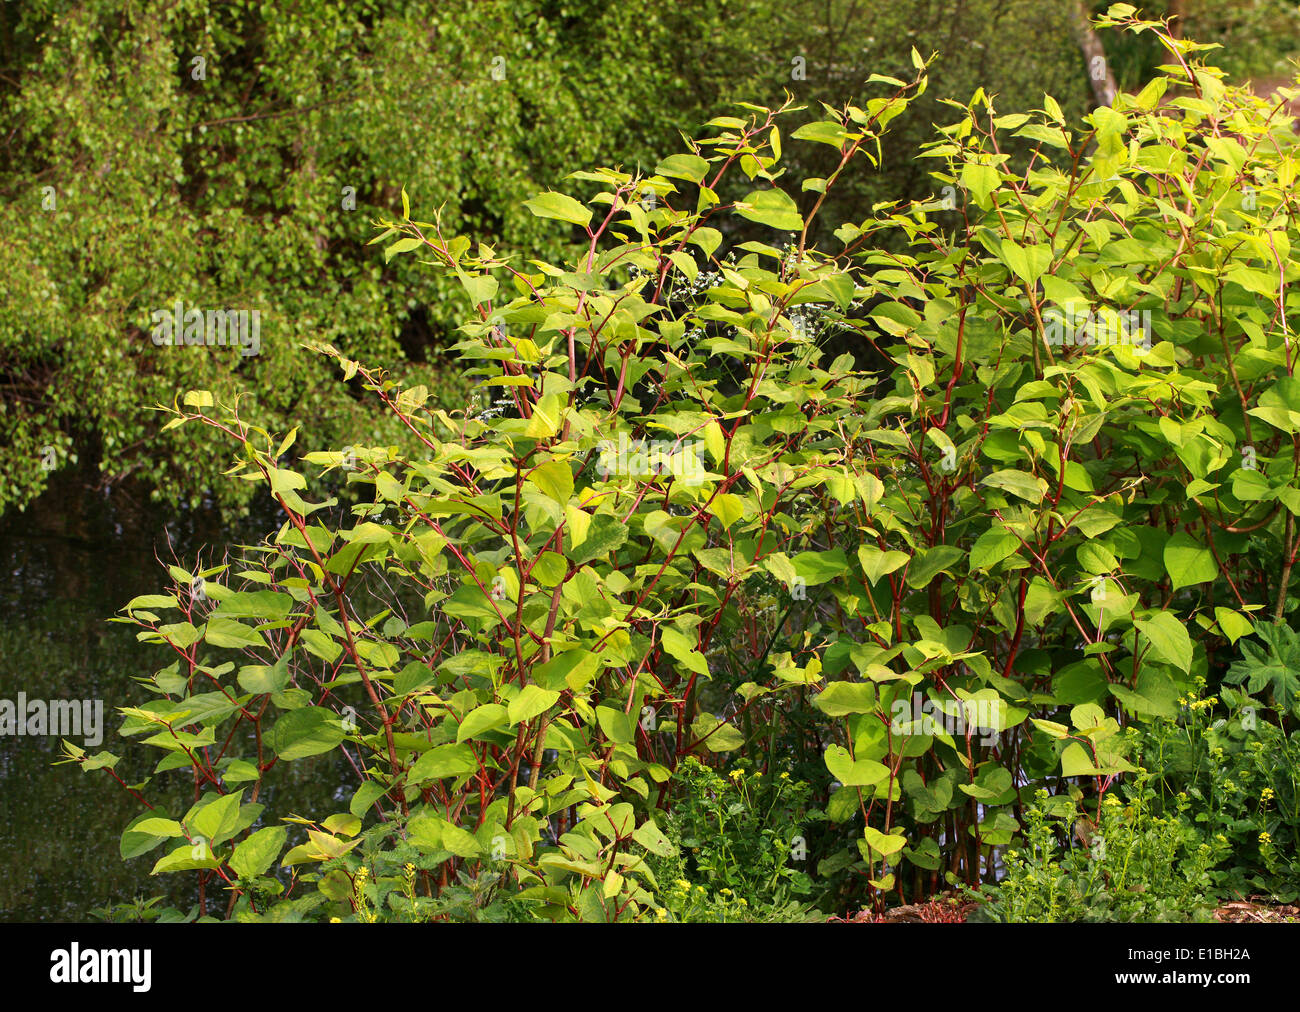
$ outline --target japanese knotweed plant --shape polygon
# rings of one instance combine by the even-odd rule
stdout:
[[[839,231],[835,255],[809,245],[808,230],[840,172],[857,154],[876,160],[881,129],[925,86],[920,57],[914,82],[883,79],[894,94],[828,114],[791,135],[835,149],[839,168],[791,196],[780,184],[777,113],[749,108],[645,177],[608,169],[574,174],[589,198],[546,192],[525,205],[577,241],[567,263],[521,260],[409,216],[381,225],[388,257],[414,254],[461,286],[476,308],[458,347],[479,405],[460,413],[426,406],[428,396],[321,345],[420,442],[418,457],[381,445],[310,454],[304,459],[372,496],[343,519],[304,496],[309,476],[280,465],[296,436],[272,437],[202,391],[191,391],[169,424],[214,426],[240,451],[231,475],[267,485],[288,519],[278,534],[230,570],[174,573],[176,592],[133,601],[124,617],[176,655],[148,684],[159,699],[127,711],[125,730],[166,751],[160,770],[193,778],[198,800],[188,812],[148,812],[125,833],[124,855],[181,840],[157,865],[225,883],[232,916],[635,918],[665,908],[645,856],[672,851],[655,812],[673,805],[673,772],[684,757],[740,752],[767,778],[788,767],[828,817],[808,824],[807,866],[817,907],[846,910],[859,898],[922,897],[946,877],[991,878],[1033,792],[1080,793],[1095,822],[1113,780],[1131,770],[1120,723],[1171,715],[1198,675],[1215,691],[1256,618],[1287,621],[1299,506],[1300,386],[1293,377],[1295,138],[1284,108],[1225,85],[1194,44],[1118,5],[1104,21],[1157,38],[1174,61],[1144,91],[1069,123],[1049,97],[1034,115],[1001,116],[980,91],[922,155],[935,159],[938,201],[881,208]],[[262,815],[262,785],[298,761],[332,753],[351,780],[349,809],[286,827]],[[819,354],[818,338],[857,332],[888,370],[880,380]],[[1008,134],[1035,144],[1023,163],[1001,153]],[[69,753],[90,768],[117,760]]]
[[[808,227],[840,170],[860,151],[873,161],[880,130],[925,88],[920,56],[912,82],[885,80],[892,93],[799,129],[795,137],[837,137],[842,156],[832,177],[805,181],[807,214],[781,186],[779,112],[752,108],[707,124],[715,132],[639,177],[612,168],[574,174],[594,197],[544,192],[525,206],[579,241],[565,264],[515,258],[411,216],[381,226],[386,256],[413,255],[459,282],[477,309],[456,348],[486,410],[449,411],[326,345],[317,346],[394,414],[423,448],[414,457],[384,445],[305,454],[304,460],[372,497],[339,518],[333,500],[307,501],[308,476],[283,466],[298,430],[278,438],[205,391],[188,392],[167,427],[205,425],[227,435],[237,455],[230,476],[265,485],[286,516],[280,531],[233,563],[195,573],[174,566],[172,591],[130,601],[121,619],[170,652],[172,663],[143,682],[156,699],[125,708],[124,732],[163,753],[154,774],[128,786],[144,803],[156,777],[192,778],[197,801],[187,812],[150,808],[125,829],[121,852],[131,858],[165,845],[154,872],[198,872],[200,916],[213,913],[211,890],[226,891],[216,913],[238,918],[428,919],[454,916],[631,919],[662,909],[646,856],[673,854],[654,813],[671,803],[671,774],[683,758],[750,749],[775,771],[776,725],[788,696],[813,693],[822,681],[821,645],[797,616],[837,610],[824,585],[845,575],[849,543],[882,504],[883,482],[862,468],[851,430],[869,385],[847,356],[824,365],[814,337],[845,325],[863,288],[852,265],[809,246]],[[334,757],[325,774],[349,780],[338,811],[305,818],[268,808],[265,788],[311,757]],[[719,649],[718,630],[760,625],[763,635]],[[86,756],[69,745],[68,759],[115,773],[116,755]],[[849,706],[873,686],[843,682],[826,691]],[[717,194],[734,176],[749,180],[745,199],[725,204]],[[780,609],[747,587],[780,581]]]
[[[903,877],[878,874],[907,860],[915,893],[931,890],[944,870],[976,881],[993,873],[992,847],[1010,842],[1026,792],[1083,777],[1098,807],[1111,779],[1130,770],[1117,721],[1172,715],[1198,674],[1216,685],[1257,618],[1288,616],[1300,510],[1300,387],[1293,322],[1300,311],[1296,179],[1300,158],[1285,92],[1269,102],[1233,86],[1197,58],[1204,48],[1118,4],[1102,22],[1157,37],[1172,61],[1147,87],[1070,124],[1050,96],[1035,115],[1000,116],[982,91],[923,153],[950,198],[883,210],[836,233],[869,270],[870,316],[886,335],[873,343],[895,367],[850,433],[846,467],[853,481],[879,482],[884,492],[863,520],[854,564],[832,584],[839,627],[820,656],[823,677],[862,676],[829,684],[816,705],[845,721],[852,749],[831,748],[826,761],[842,786],[827,807],[832,820],[856,819],[866,798],[863,855],[877,862],[876,886],[903,888]],[[1033,140],[1035,152],[1019,165],[1002,153],[1008,136]],[[898,230],[907,238],[903,253],[879,253],[879,235]],[[848,865],[852,849],[823,861],[825,871]],[[930,697],[935,712],[922,713],[914,693]],[[819,140],[839,146],[846,140],[833,130]]]

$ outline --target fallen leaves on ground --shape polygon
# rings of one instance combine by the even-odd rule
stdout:
[[[1225,903],[1216,909],[1214,916],[1217,921],[1228,923],[1280,923],[1300,921],[1300,906],[1293,904],[1278,904],[1269,902],[1266,897],[1254,896],[1245,901],[1236,901]]]
[[[923,903],[902,905],[890,908],[881,913],[870,910],[863,910],[849,917],[831,917],[831,923],[964,923],[967,917],[977,904],[972,901],[958,898],[951,894],[941,894]]]

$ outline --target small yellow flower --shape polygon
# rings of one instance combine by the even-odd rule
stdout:
[[[668,911],[663,908],[657,908],[655,912],[656,918],[660,920],[666,919],[668,915]]]
[[[732,770],[729,775],[731,779],[736,780],[740,779],[743,775],[743,771],[739,770]]]
[[[733,892],[728,888],[723,888],[719,890],[720,894],[724,896],[730,896]]]
[[[788,780],[791,775],[787,772],[781,772],[780,778],[784,780]]]
[[[1274,797],[1274,791],[1269,787],[1265,787],[1262,791],[1260,797],[1261,802],[1266,802],[1272,800]]]
[[[341,923],[341,918],[337,917],[330,917],[330,923]]]
[[[1263,846],[1267,846],[1272,843],[1271,836],[1266,832],[1261,832],[1258,837],[1259,843]]]

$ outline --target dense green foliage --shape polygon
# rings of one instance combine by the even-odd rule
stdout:
[[[1157,772],[1164,804],[1190,804],[1188,816],[1221,857],[1212,877],[1221,891],[1231,895],[1269,895],[1291,903],[1300,889],[1300,736],[1292,721],[1288,729],[1262,716],[1247,697],[1224,687],[1221,699],[1188,695],[1178,718],[1158,718],[1146,732],[1142,745],[1145,764]],[[1227,715],[1216,719],[1213,715],[1220,701]],[[1267,672],[1264,666],[1251,667],[1256,676]]]
[[[583,164],[654,165],[688,131],[736,99],[780,104],[784,88],[811,103],[854,99],[870,71],[907,67],[908,46],[923,38],[967,38],[938,72],[946,93],[967,94],[980,83],[1034,100],[1045,91],[1083,97],[1077,54],[1061,21],[1030,63],[1005,39],[1037,37],[1036,0],[915,5],[832,3],[816,9],[757,0],[724,3],[468,0],[433,5],[398,0],[147,4],[102,0],[33,0],[0,8],[0,263],[0,442],[12,451],[0,479],[0,508],[29,503],[55,470],[79,464],[92,484],[132,483],[168,502],[240,501],[248,487],[219,480],[226,454],[214,433],[187,432],[187,441],[159,438],[154,404],[189,386],[244,396],[246,409],[281,430],[309,411],[317,437],[332,444],[404,440],[405,430],[352,388],[338,385],[328,361],[301,355],[298,341],[316,338],[431,389],[441,407],[462,408],[467,391],[444,352],[468,306],[454,277],[430,274],[408,257],[382,264],[364,248],[374,218],[390,211],[403,184],[420,207],[439,207],[446,227],[554,260],[563,238],[541,227],[520,203]],[[261,334],[256,356],[221,347],[156,347],[152,314],[178,302],[206,312],[259,311]],[[877,181],[847,180],[853,204],[926,194],[930,183],[900,148]],[[950,112],[928,99],[905,124],[913,141]],[[825,158],[813,158],[803,175],[826,175]]]
[[[563,258],[504,254],[409,200],[377,237],[389,261],[420,258],[469,304],[455,347],[478,404],[457,412],[323,340],[312,345],[411,432],[417,451],[382,440],[289,456],[315,427],[272,433],[231,400],[194,388],[171,410],[170,429],[218,434],[237,455],[232,476],[268,490],[288,518],[278,532],[230,566],[172,571],[173,588],[131,601],[123,617],[172,661],[144,683],[155,698],[127,710],[123,733],[163,751],[156,775],[190,778],[199,798],[187,811],[148,810],[125,829],[124,857],[165,848],[155,872],[199,872],[206,894],[188,917],[392,919],[760,919],[927,897],[947,882],[978,888],[1007,871],[988,908],[993,916],[1200,917],[1210,891],[1258,880],[1294,892],[1294,868],[1268,841],[1295,838],[1294,766],[1264,774],[1242,734],[1289,742],[1297,723],[1290,586],[1300,543],[1300,393],[1292,337],[1297,144],[1290,117],[1196,60],[1202,49],[1115,5],[1114,21],[1169,48],[1171,64],[1139,93],[1075,118],[1048,97],[1037,111],[1006,114],[980,89],[920,152],[955,198],[885,203],[816,242],[825,195],[927,88],[926,61],[914,51],[905,77],[874,77],[871,97],[790,129],[786,111],[750,107],[706,123],[704,136],[645,175],[610,166],[576,174],[572,193],[542,191],[522,206],[552,230]],[[1152,753],[1203,718],[1202,686],[1231,702],[1237,723],[1214,732],[1237,741],[1265,809],[1224,800],[1196,808],[1187,799],[1229,789],[1198,763],[1140,772]],[[348,809],[304,820],[259,801],[285,765],[338,751],[357,769]],[[1225,868],[1223,839],[1258,815],[1268,834],[1248,869]],[[838,168],[793,186],[780,171],[788,148],[829,149]],[[872,348],[887,369],[873,376],[822,346],[847,332]],[[118,757],[68,748],[69,761],[112,771]],[[339,480],[365,500],[342,512],[327,486]],[[1055,822],[1084,840],[1058,862]]]
[[[1255,0],[1249,3],[1187,3],[1183,31],[1187,37],[1206,41],[1213,40],[1224,46],[1215,61],[1235,78],[1275,76],[1287,82],[1294,77],[1294,57],[1300,46],[1300,6],[1292,0]]]
[[[710,922],[735,920],[792,921],[808,916],[813,883],[805,868],[808,857],[804,822],[814,817],[807,807],[808,785],[792,780],[789,771],[748,771],[743,760],[723,775],[691,756],[676,770],[674,802],[664,821],[664,831],[676,852],[667,856],[653,855],[647,860],[661,888],[659,896],[665,907],[657,919]]]
[[[1226,846],[1210,847],[1185,817],[1191,805],[1185,794],[1175,810],[1161,814],[1155,807],[1145,771],[1121,792],[1107,794],[1094,820],[1078,820],[1073,798],[1052,798],[1041,788],[1025,811],[1024,853],[1018,844],[1005,854],[1007,876],[987,891],[979,917],[1010,922],[1103,921],[1209,921],[1211,912],[1209,867],[1228,851]],[[1073,838],[1072,828],[1078,826],[1079,846],[1062,851],[1060,837]]]
[[[1220,45],[1213,61],[1239,84],[1248,80],[1289,82],[1294,76],[1294,59],[1300,48],[1300,6],[1292,0],[1247,0],[1243,2],[1221,1],[1213,3],[1186,2],[1166,5],[1171,9],[1177,7],[1181,14],[1180,33],[1188,38]],[[1139,91],[1158,70],[1168,53],[1153,35],[1110,35],[1106,39],[1106,60],[1120,88]],[[1103,15],[1111,5],[1109,0],[1093,0],[1089,5],[1094,14]],[[1153,14],[1150,5],[1141,8],[1145,14]]]
[[[462,311],[453,291],[406,260],[387,269],[362,249],[377,209],[391,206],[401,182],[460,226],[486,236],[508,234],[541,250],[547,241],[518,202],[574,164],[618,156],[644,160],[673,137],[679,111],[665,97],[677,91],[667,43],[686,25],[649,4],[577,4],[581,17],[538,3],[381,3],[187,3],[169,5],[53,2],[3,6],[7,63],[23,74],[0,108],[0,130],[12,139],[4,150],[1,270],[8,296],[0,318],[0,369],[8,378],[0,440],[15,448],[14,465],[0,481],[0,504],[25,501],[43,486],[49,463],[88,448],[115,478],[131,473],[168,498],[192,499],[219,474],[222,451],[210,437],[167,456],[158,454],[157,419],[147,409],[183,384],[244,391],[250,408],[278,423],[309,406],[321,432],[343,441],[384,422],[336,384],[325,364],[302,356],[297,343],[306,336],[331,341],[373,360],[403,363],[412,382],[437,378],[450,405],[465,393],[452,372],[422,364],[438,354],[440,332]],[[207,310],[258,309],[262,314],[261,353],[248,357],[223,348],[155,348],[150,313],[178,301]]]

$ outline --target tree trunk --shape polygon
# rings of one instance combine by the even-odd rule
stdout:
[[[1076,0],[1074,11],[1075,32],[1085,60],[1086,70],[1096,103],[1105,106],[1112,105],[1117,92],[1115,79],[1107,61],[1102,43],[1091,23],[1088,0]]]
[[[1186,0],[1168,0],[1168,14],[1172,37],[1176,39],[1184,38],[1184,23],[1187,5]]]

